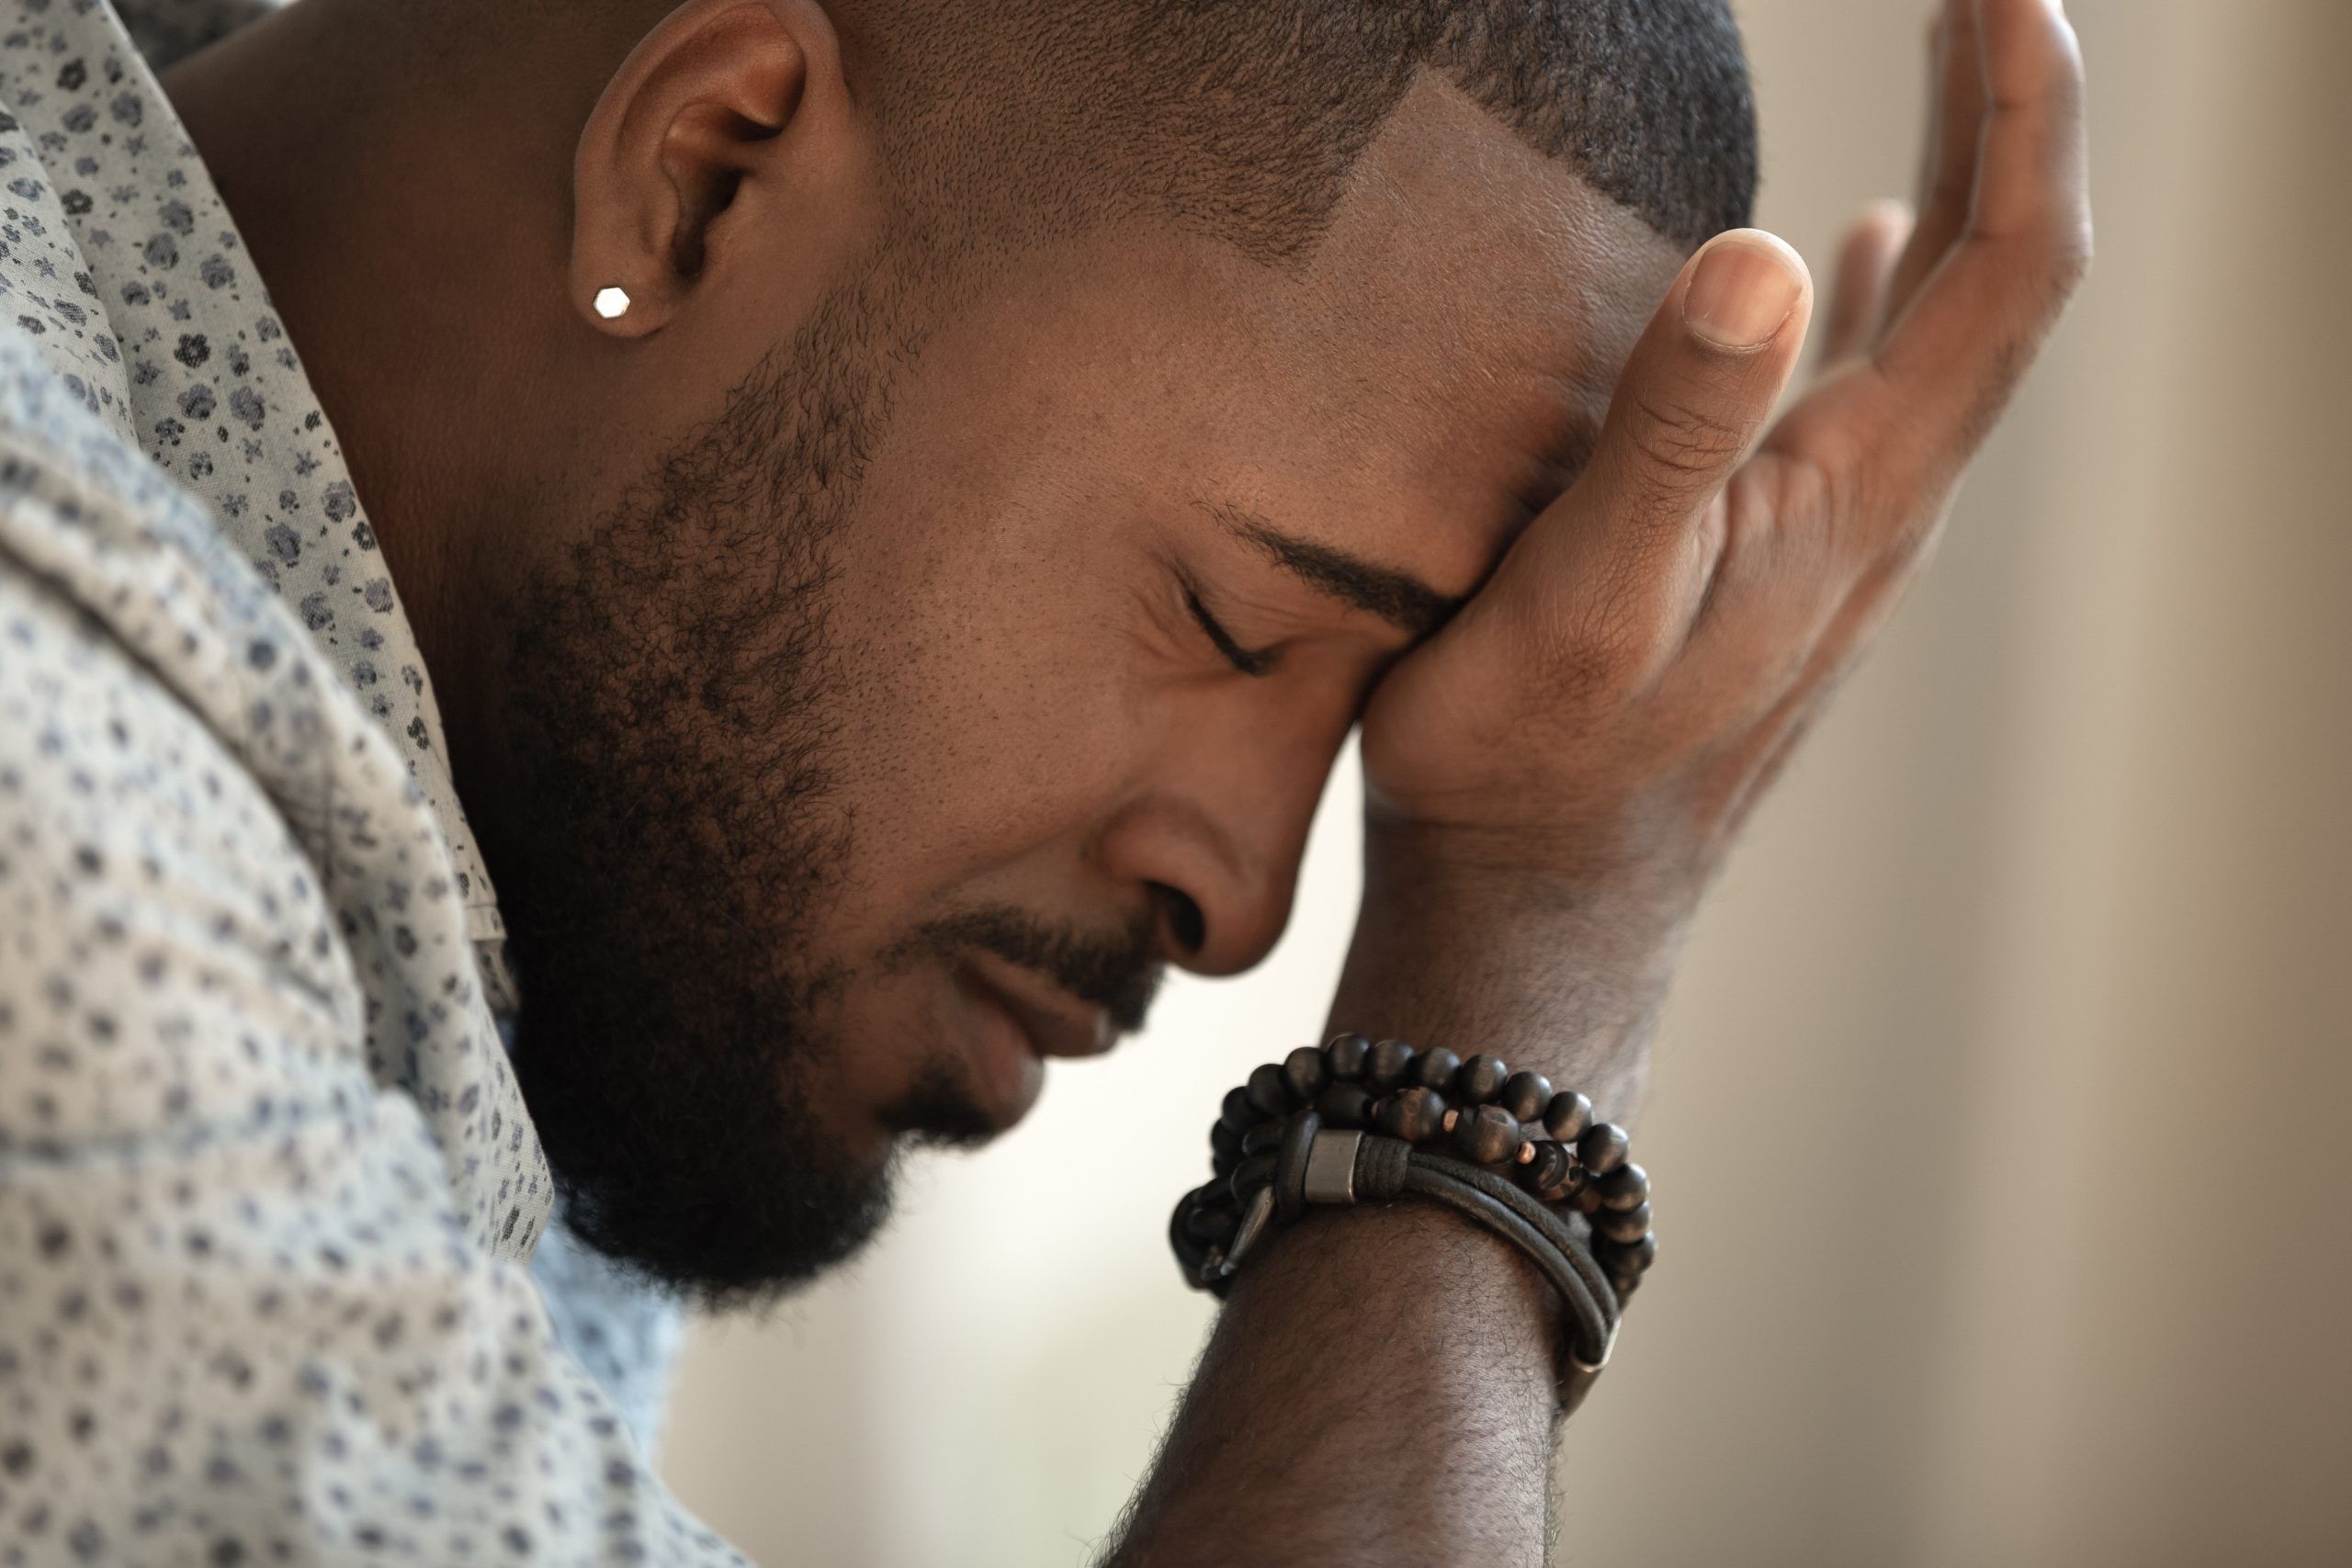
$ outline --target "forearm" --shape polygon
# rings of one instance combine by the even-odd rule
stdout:
[[[1269,1239],[1235,1283],[1192,1389],[1111,1564],[1537,1562],[1546,1546],[1561,1314],[1549,1285],[1518,1249],[1438,1205],[1407,1202],[1324,1211]],[[1367,909],[1411,910],[1410,919],[1365,919],[1333,1012],[1334,1024],[1470,1052],[1487,1050],[1551,1076],[1561,1088],[1594,1089],[1611,1115],[1629,1111],[1668,942],[1628,905],[1608,916],[1567,903],[1482,921],[1498,934],[1439,972],[1425,937],[1434,929],[1464,930],[1470,888],[1456,878],[1410,873],[1396,855],[1375,854],[1368,870]]]
[[[1404,1204],[1324,1213],[1283,1234],[1236,1282],[1181,1412],[1106,1568],[1338,1563],[1540,1563],[1547,1542],[1557,1310],[1538,1273],[1510,1247],[1433,1205]]]

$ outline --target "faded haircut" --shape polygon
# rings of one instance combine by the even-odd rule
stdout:
[[[1686,249],[1748,220],[1757,180],[1757,132],[1744,51],[1725,0],[842,0],[834,9],[852,55],[863,54],[894,178],[921,211],[955,214],[951,246],[1025,246],[1110,220],[1157,213],[1276,265],[1304,258],[1322,235],[1355,163],[1423,71],[1441,73],[1530,144]]]

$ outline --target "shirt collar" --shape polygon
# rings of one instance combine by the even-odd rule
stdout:
[[[509,1014],[518,999],[505,961],[503,919],[449,773],[445,732],[430,677],[332,426],[251,265],[232,217],[199,158],[146,159],[133,177],[172,186],[166,239],[188,257],[162,266],[154,237],[88,229],[82,246],[99,299],[168,318],[165,327],[121,334],[129,367],[130,429],[151,459],[210,507],[224,535],[300,615],[348,687],[390,733],[448,842],[492,1010]],[[250,0],[119,0],[116,9],[150,66],[157,68],[274,7]],[[126,62],[124,94],[142,99],[134,122],[146,139],[187,144],[187,135],[150,70]],[[175,437],[196,417],[239,422],[233,457],[220,461]],[[246,373],[265,355],[270,377],[265,407]],[[229,262],[226,275],[202,265],[199,249]]]

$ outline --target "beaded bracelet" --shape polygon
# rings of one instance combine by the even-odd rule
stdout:
[[[1183,1196],[1170,1219],[1170,1241],[1188,1283],[1222,1295],[1271,1226],[1295,1223],[1309,1207],[1419,1196],[1445,1203],[1522,1247],[1561,1294],[1570,1345],[1559,1392],[1563,1408],[1572,1411],[1608,1360],[1623,1306],[1656,1258],[1646,1174],[1628,1160],[1629,1140],[1621,1127],[1593,1121],[1590,1100],[1484,1053],[1464,1060],[1445,1047],[1419,1052],[1405,1041],[1341,1034],[1322,1048],[1300,1047],[1281,1063],[1261,1066],[1227,1097],[1210,1134],[1215,1179]],[[1589,1240],[1568,1224],[1569,1214],[1584,1216]]]

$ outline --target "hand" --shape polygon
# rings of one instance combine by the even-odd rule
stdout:
[[[1814,304],[1804,266],[1785,244],[1754,231],[1719,237],[1689,263],[1630,360],[1589,470],[1516,541],[1489,582],[1440,637],[1398,665],[1374,694],[1362,735],[1368,802],[1368,893],[1335,1024],[1429,1036],[1561,1022],[1521,1016],[1524,993],[1563,989],[1561,953],[1575,952],[1577,1032],[1637,1033],[1661,993],[1679,932],[1742,820],[1912,577],[1943,519],[1957,481],[2086,270],[2090,248],[2079,54],[2057,0],[1954,0],[1939,20],[1938,108],[1916,232],[1899,209],[1873,210],[1848,241],[1819,384],[1767,434],[1767,419],[1798,363]],[[1541,1045],[1497,1038],[1492,1047],[1516,1061]]]

